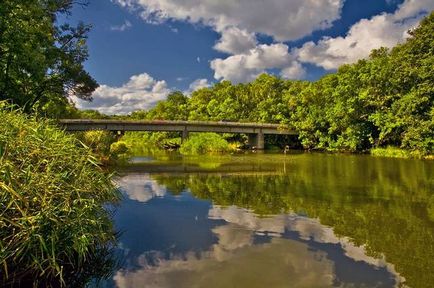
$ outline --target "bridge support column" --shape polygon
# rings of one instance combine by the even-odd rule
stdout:
[[[261,132],[253,134],[248,134],[248,143],[250,147],[251,148],[255,147],[255,149],[262,150],[265,148],[264,134]]]
[[[125,134],[125,131],[112,131],[112,132],[115,137],[116,141],[119,141],[121,137]]]
[[[184,129],[182,132],[181,139],[181,143],[184,143],[187,139],[189,135],[189,131],[188,133],[187,129]]]

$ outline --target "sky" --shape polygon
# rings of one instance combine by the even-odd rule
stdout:
[[[421,19],[434,9],[434,0],[90,0],[86,7],[74,6],[71,15],[61,20],[73,23],[80,21],[93,26],[88,38],[89,58],[84,64],[85,68],[101,85],[93,94],[93,102],[72,98],[79,109],[94,109],[107,114],[124,114],[141,109],[150,109],[159,101],[165,99],[169,93],[178,90],[188,94],[192,91],[225,80],[237,83],[252,81],[262,73],[269,73],[287,79],[297,79],[315,81],[325,74],[335,72],[340,65],[350,63],[369,56],[371,50],[381,47],[392,47],[406,40],[408,30],[416,27]]]

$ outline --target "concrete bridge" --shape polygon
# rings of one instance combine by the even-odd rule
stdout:
[[[105,130],[114,132],[137,131],[154,131],[177,132],[181,132],[183,141],[188,137],[189,132],[204,132],[227,133],[238,133],[247,134],[249,138],[249,145],[258,149],[264,149],[264,135],[268,134],[291,135],[298,135],[295,131],[288,130],[278,124],[262,123],[221,122],[195,121],[177,121],[155,120],[142,120],[138,121],[128,120],[70,119],[63,119],[58,122],[67,131]]]

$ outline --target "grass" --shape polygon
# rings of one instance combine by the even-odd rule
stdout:
[[[120,197],[109,177],[101,168],[93,153],[72,135],[68,135],[45,120],[40,121],[3,106],[0,110],[1,123],[0,128],[0,286],[11,286],[20,282],[22,287],[33,286],[62,286],[85,282],[97,274],[105,274],[109,271],[103,268],[110,262],[109,252],[115,241],[115,235],[109,211],[105,208],[106,204],[116,202]],[[95,273],[91,273],[83,267],[90,264]]]
[[[376,156],[382,157],[401,158],[410,158],[423,159],[421,158],[428,159],[433,159],[432,155],[425,155],[419,151],[415,150],[416,151],[412,151],[406,150],[391,146],[389,146],[385,148],[374,148],[370,150],[371,155]]]
[[[100,162],[105,165],[112,165],[124,160],[128,151],[127,143],[122,141],[118,141],[117,137],[112,132],[100,130],[89,130],[91,131],[79,132],[75,133],[76,138],[78,138],[86,147],[90,148],[97,157]]]

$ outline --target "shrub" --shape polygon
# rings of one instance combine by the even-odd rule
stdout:
[[[132,154],[136,154],[136,152],[145,151],[149,149],[174,149],[179,147],[181,143],[181,139],[178,132],[126,132],[122,139],[131,149]]]
[[[211,153],[221,153],[233,151],[230,145],[223,137],[218,134],[214,133],[199,133],[197,134],[193,134],[181,145],[180,152],[186,155],[191,155]]]
[[[84,144],[90,148],[96,153],[100,155],[109,155],[110,149],[111,144],[116,141],[115,136],[111,133],[107,131],[99,130],[93,130],[91,131],[87,131],[80,133],[78,133],[78,137]]]
[[[127,153],[128,151],[128,147],[126,143],[127,142],[121,141],[117,141],[119,142],[115,142],[110,145],[110,155],[112,155],[114,157],[118,157],[118,155]]]
[[[103,206],[119,199],[119,195],[107,174],[102,171],[90,149],[86,148],[72,135],[68,135],[51,125],[45,120],[41,121],[0,106],[0,116],[2,120],[0,127],[0,286],[19,280],[23,286],[63,286],[67,282],[69,286],[80,282],[82,277],[92,277],[84,267],[93,261],[100,263],[91,267],[103,273],[109,272],[102,267],[109,261],[106,257],[115,240],[110,214]]]

